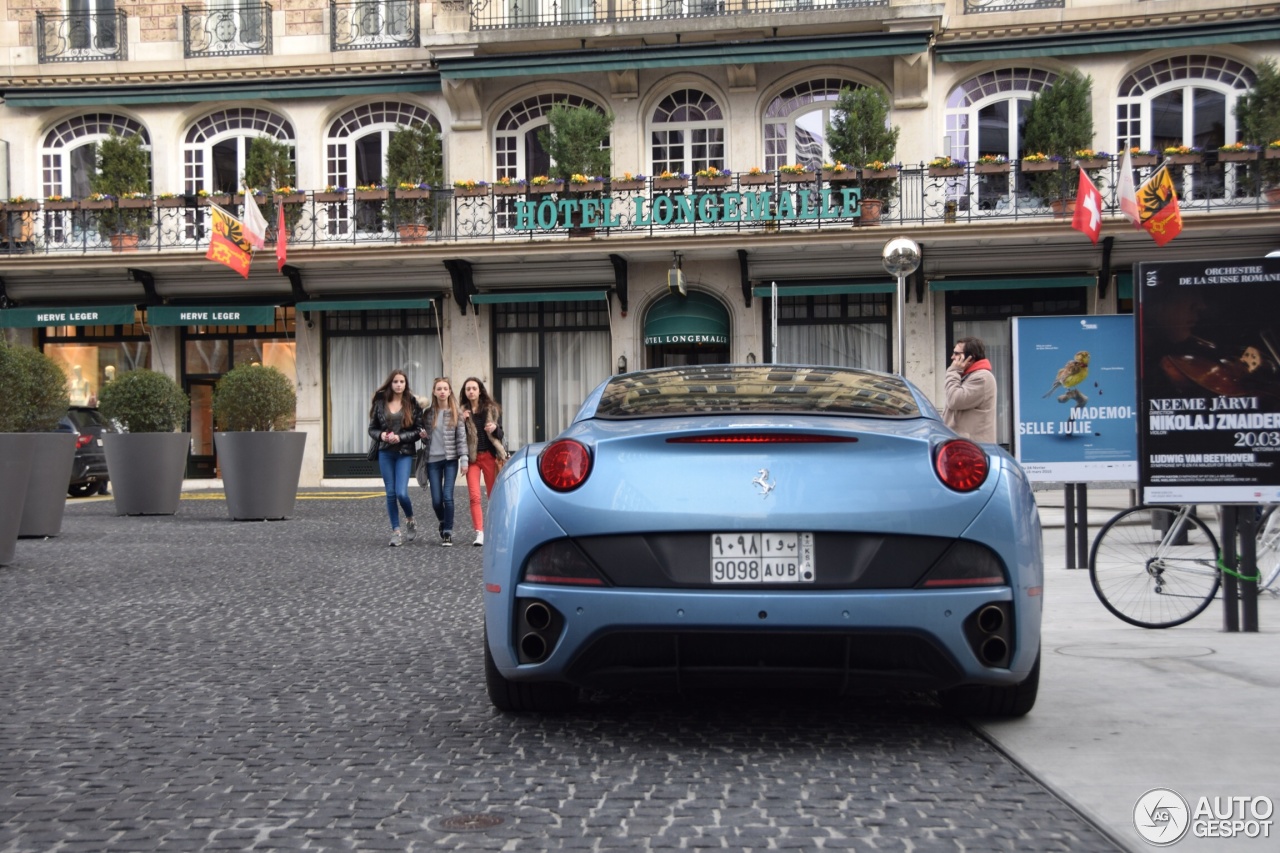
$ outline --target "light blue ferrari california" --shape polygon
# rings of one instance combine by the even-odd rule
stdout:
[[[592,392],[570,426],[552,441],[523,448],[505,466],[491,499],[484,552],[486,685],[493,705],[504,711],[548,711],[569,707],[582,689],[611,690],[742,688],[935,691],[943,706],[959,714],[1018,716],[1032,709],[1038,690],[1043,564],[1040,526],[1032,492],[1021,468],[1001,448],[957,438],[918,389],[896,375],[846,368],[774,365],[717,365],[659,369],[614,376]]]

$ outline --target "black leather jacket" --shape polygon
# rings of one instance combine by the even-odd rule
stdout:
[[[402,455],[414,455],[420,436],[419,432],[423,427],[423,410],[416,400],[407,401],[412,413],[412,426],[407,428],[403,426],[402,412],[392,415],[387,412],[385,400],[379,399],[374,405],[368,431],[370,438],[379,441],[379,451],[393,449]],[[391,444],[381,441],[381,435],[389,431],[396,433],[400,440],[399,444]]]

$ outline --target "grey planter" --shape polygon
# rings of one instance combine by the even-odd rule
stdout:
[[[0,433],[0,565],[8,565],[13,561],[26,497],[26,489],[32,466],[31,455],[29,449],[29,433]]]
[[[300,477],[306,438],[306,432],[214,432],[215,448],[224,485],[229,515],[234,520],[277,520],[292,517]]]
[[[110,433],[103,436],[104,448],[117,515],[174,515],[178,509],[190,446],[190,433]]]
[[[32,464],[19,531],[19,537],[51,537],[60,534],[68,493],[68,485],[74,458],[76,436],[71,432],[29,433]]]

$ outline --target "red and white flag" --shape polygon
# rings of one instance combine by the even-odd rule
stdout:
[[[286,262],[287,256],[286,235],[287,233],[284,210],[284,206],[281,202],[277,204],[278,215],[276,249],[276,254],[278,271],[282,272],[284,266]]]
[[[1100,193],[1083,168],[1080,168],[1075,211],[1072,221],[1072,227],[1086,235],[1096,244],[1100,235],[1102,218],[1102,199]]]
[[[1137,200],[1129,149],[1125,149],[1121,163],[1117,194],[1119,207],[1123,215],[1137,228],[1142,228],[1140,212]]]
[[[243,229],[243,236],[255,250],[262,249],[265,243],[267,223],[258,206],[251,190],[247,190],[245,194]]]

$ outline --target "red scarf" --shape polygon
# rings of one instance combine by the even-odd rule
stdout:
[[[975,370],[984,369],[991,371],[992,369],[989,359],[984,358],[975,362],[965,369],[963,375],[966,376]]]

